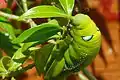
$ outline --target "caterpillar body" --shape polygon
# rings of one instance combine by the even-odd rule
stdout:
[[[69,31],[69,34],[67,34],[66,39],[62,40],[59,44],[54,47],[52,52],[49,58],[47,64],[46,62],[45,72],[46,70],[46,75],[51,73],[51,75],[49,76],[55,77],[59,75],[60,73],[68,71],[75,72],[76,72],[85,67],[89,65],[93,60],[96,56],[99,51],[101,43],[101,34],[95,23],[91,20],[89,16],[82,14],[77,14],[77,15],[73,17],[71,21],[72,21],[72,26]]]

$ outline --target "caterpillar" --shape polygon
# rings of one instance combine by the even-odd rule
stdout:
[[[57,45],[53,48],[53,51],[52,51],[50,56],[46,64],[45,71],[46,71],[45,74],[50,76],[55,77],[59,75],[63,72],[76,72],[84,68],[90,64],[94,59],[99,51],[101,43],[101,35],[100,31],[94,22],[93,22],[89,16],[82,14],[78,14],[72,17],[71,22],[72,27],[70,27],[69,32],[66,37],[65,39],[59,41]]]

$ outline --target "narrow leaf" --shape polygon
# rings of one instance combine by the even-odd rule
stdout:
[[[9,71],[14,71],[18,69],[23,63],[26,59],[27,58],[26,55],[23,54],[21,48],[19,48],[14,54],[12,58],[12,60],[9,64],[10,68],[9,66]]]
[[[74,5],[74,0],[59,0],[61,5],[65,11],[66,13],[71,15]]]
[[[15,51],[16,51],[14,48],[15,45],[12,44],[9,38],[9,36],[5,36],[4,34],[0,33],[0,48],[4,50],[5,51],[7,55],[12,56],[12,55],[14,52]]]
[[[11,58],[7,56],[5,56],[1,58],[0,63],[0,73],[5,72],[3,73],[7,72],[9,61],[10,63]],[[1,75],[0,74],[0,76],[1,76]]]
[[[49,6],[45,5],[47,6],[43,5],[45,6],[40,6],[34,7],[30,9],[25,13],[21,16],[20,17],[20,21],[22,19],[35,18],[43,18],[56,17],[67,17],[67,16],[63,11],[58,8],[54,6]]]
[[[22,49],[20,47],[14,54],[12,58],[14,60],[19,60],[19,63],[23,63],[24,62],[24,58],[26,58],[26,56],[22,53]],[[20,61],[20,59],[21,59],[21,60]]]
[[[32,42],[39,41],[41,43],[46,42],[44,41],[48,40],[48,38],[54,35],[59,31],[60,31],[60,27],[59,26],[54,24],[45,23],[43,24],[36,26],[38,27],[31,28],[25,31],[14,40],[13,39],[13,43],[19,43],[24,42],[24,43],[28,42]]]
[[[8,21],[5,17],[1,16],[0,17],[0,22],[8,22]]]
[[[39,75],[43,73],[44,73],[44,68],[47,61],[54,46],[54,44],[48,44],[44,46],[40,49],[41,50],[36,51],[35,56],[34,58],[37,71]]]
[[[23,53],[25,51],[34,44],[37,42],[30,42],[28,43],[24,43],[21,50],[22,50]]]
[[[4,22],[0,22],[0,32],[4,33],[7,37],[8,35],[10,39],[15,39],[14,29],[13,29],[12,25],[9,24]]]

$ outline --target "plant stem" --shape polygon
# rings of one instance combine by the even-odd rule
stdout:
[[[27,0],[22,0],[23,8],[25,12],[28,10],[27,4]],[[28,19],[29,23],[31,27],[37,26],[33,20],[32,19]]]
[[[22,73],[30,69],[31,69],[35,66],[34,62],[33,64],[30,64],[22,69],[21,72]]]
[[[82,70],[84,75],[87,77],[88,77],[89,80],[98,80],[91,74],[93,73],[91,73],[85,68]]]
[[[79,72],[77,75],[80,80],[88,80],[85,76],[84,74],[83,76],[83,74]]]
[[[24,11],[21,6],[17,0],[14,0],[17,5],[22,12],[24,12]]]
[[[16,76],[23,73],[28,70],[33,68],[35,66],[34,62],[33,64],[29,64],[29,65],[25,67],[20,70],[15,71],[15,72],[10,75],[10,76],[14,77],[12,76]]]
[[[0,12],[0,16],[2,16],[10,19],[17,20],[19,19],[19,16],[14,15],[2,12],[1,10]]]
[[[78,12],[79,14],[81,9],[79,8],[81,8],[81,4],[80,0],[76,0],[77,4]]]
[[[20,17],[16,15],[10,14],[0,11],[0,16],[6,17],[6,18],[14,20],[20,21],[19,18]],[[26,23],[31,23],[31,21],[29,20],[21,20]]]
[[[26,0],[22,0],[23,6],[24,11],[26,12],[28,9],[27,5],[27,1]]]

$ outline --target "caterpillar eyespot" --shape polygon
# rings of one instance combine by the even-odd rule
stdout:
[[[89,36],[82,36],[82,38],[84,41],[88,41],[92,39],[93,37],[93,35]]]

